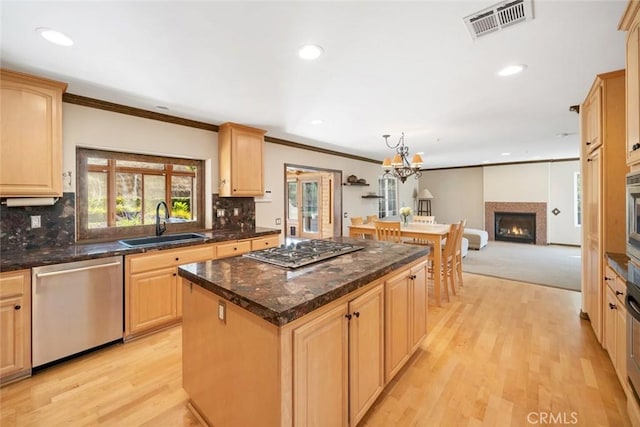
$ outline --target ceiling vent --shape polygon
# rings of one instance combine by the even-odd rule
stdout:
[[[476,39],[487,34],[500,30],[511,25],[533,19],[533,15],[532,0],[517,0],[500,3],[470,15],[464,18],[465,23],[473,39]]]

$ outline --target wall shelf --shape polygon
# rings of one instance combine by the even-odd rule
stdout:
[[[345,186],[368,186],[371,184],[365,183],[350,183],[346,182],[342,184]]]
[[[365,198],[374,198],[378,199],[380,198],[384,198],[383,196],[371,195],[364,195],[360,197]]]

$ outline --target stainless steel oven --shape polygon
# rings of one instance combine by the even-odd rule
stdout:
[[[629,173],[626,177],[627,209],[626,220],[627,224],[626,231],[626,238],[627,254],[630,258],[634,258],[640,265],[640,171]]]
[[[627,372],[628,380],[634,392],[636,399],[640,400],[639,396],[640,390],[640,268],[632,260],[628,264],[628,270],[627,291],[625,299],[625,304],[627,311]]]

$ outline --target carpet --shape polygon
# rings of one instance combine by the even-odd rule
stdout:
[[[495,277],[577,291],[581,291],[581,252],[579,247],[552,245],[547,246],[495,241],[489,241],[488,245],[480,250],[469,250],[468,254],[463,260],[463,271],[465,272]]]

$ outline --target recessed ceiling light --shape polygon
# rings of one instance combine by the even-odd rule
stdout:
[[[323,123],[323,121],[319,119],[314,119],[316,120],[312,120],[311,123],[313,125],[319,125]]]
[[[158,110],[167,111],[170,109],[166,106],[161,105],[157,105],[155,108]]]
[[[512,153],[504,152],[500,154],[502,155],[500,156],[510,156],[511,154]]]
[[[52,43],[62,46],[72,46],[74,43],[72,39],[63,33],[49,28],[39,27],[35,29],[43,38]]]
[[[505,67],[498,72],[499,77],[500,76],[509,76],[522,72],[526,67],[527,66],[523,64],[520,64],[516,65],[510,65]]]
[[[323,52],[323,48],[317,45],[308,44],[310,45],[305,45],[300,48],[298,52],[299,57],[306,60],[312,60],[316,59],[321,56]]]

